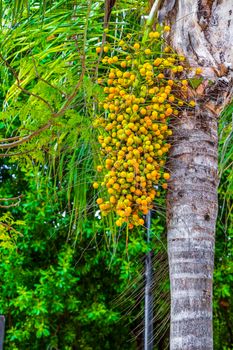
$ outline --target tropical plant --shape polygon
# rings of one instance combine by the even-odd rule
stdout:
[[[91,188],[91,183],[100,177],[93,168],[101,161],[96,132],[92,126],[95,115],[99,113],[98,104],[104,101],[104,92],[97,81],[109,72],[102,63],[104,48],[107,42],[114,52],[121,52],[119,42],[125,38],[140,36],[142,15],[149,12],[146,3],[126,1],[116,3],[111,1],[87,2],[58,1],[54,3],[18,1],[12,11],[8,2],[2,2],[2,37],[1,44],[3,107],[1,115],[2,123],[1,158],[11,156],[21,167],[36,177],[40,191],[44,190],[45,177],[47,182],[47,195],[51,196],[51,179],[53,183],[54,197],[59,202],[58,190],[67,193],[67,210],[71,211],[69,237],[76,233],[76,244],[81,231],[85,232],[89,220],[97,209],[95,205],[96,193]],[[232,71],[228,69],[231,58],[226,34],[232,29],[230,20],[231,12],[230,1],[226,0],[214,8],[212,4],[206,4],[195,1],[188,3],[183,1],[164,3],[157,1],[153,4],[153,14],[160,8],[160,19],[171,22],[170,45],[188,60],[180,65],[179,77],[183,84],[183,90],[176,92],[176,97],[196,100],[196,106],[178,105],[179,118],[170,119],[173,130],[172,146],[167,166],[171,174],[167,199],[168,244],[171,282],[171,332],[170,349],[212,349],[212,287],[214,235],[217,212],[217,117],[224,106],[229,101],[232,87]],[[117,232],[112,216],[108,215],[102,232],[110,232],[114,243]],[[196,67],[200,76],[198,79],[185,71],[192,66]],[[221,157],[228,149],[228,139],[226,136]],[[129,238],[123,227],[119,232]],[[145,27],[146,36],[151,29]],[[153,25],[152,16],[148,24]],[[167,68],[165,74],[161,79],[166,78]]]

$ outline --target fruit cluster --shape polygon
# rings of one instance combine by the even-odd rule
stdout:
[[[105,163],[97,166],[97,171],[101,173],[101,186],[106,189],[106,193],[96,200],[102,215],[107,215],[111,210],[117,213],[116,225],[120,227],[123,223],[127,223],[129,228],[145,224],[142,215],[146,215],[151,208],[155,196],[160,194],[159,188],[166,189],[170,174],[164,170],[166,155],[170,147],[168,139],[173,133],[168,127],[169,118],[178,116],[179,112],[183,105],[195,106],[193,101],[187,102],[186,95],[188,82],[179,78],[185,69],[184,58],[179,56],[168,47],[164,47],[161,53],[162,41],[161,32],[155,31],[149,33],[147,40],[127,43],[121,40],[115,56],[109,44],[102,47],[97,47],[97,53],[110,53],[102,57],[102,63],[108,67],[107,79],[98,78],[98,82],[103,88],[106,98],[99,104],[101,113],[94,121],[93,125],[101,132],[98,138],[101,148],[100,152]],[[96,182],[92,186],[97,189],[100,183]],[[176,95],[177,88],[182,94]],[[164,28],[165,32],[169,30],[168,26]]]

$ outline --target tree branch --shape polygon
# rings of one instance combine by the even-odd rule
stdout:
[[[6,61],[0,52],[0,57],[1,59],[4,63],[9,69],[11,71],[17,82],[17,85],[20,90],[26,94],[30,96],[32,96],[40,100],[45,104],[46,104],[52,114],[54,112],[53,108],[48,101],[47,101],[42,97],[29,91],[21,86],[20,81],[16,72],[11,66],[7,60]]]
[[[40,128],[34,132],[29,135],[28,135],[17,141],[9,143],[0,144],[0,149],[8,149],[16,147],[28,141],[32,138],[36,136],[42,132],[43,131],[47,129],[52,125],[50,120],[48,123],[44,125]],[[1,143],[1,139],[0,141]]]
[[[52,84],[40,76],[36,66],[36,63],[34,57],[32,58],[33,62],[35,71],[36,75],[36,76],[39,80],[43,82],[52,88],[58,91],[62,96],[66,97],[66,93],[61,90],[57,87]]]
[[[68,108],[70,104],[76,95],[78,90],[80,87],[83,80],[84,75],[85,71],[83,68],[82,70],[79,81],[75,87],[71,95],[69,96],[64,104],[58,112],[52,114],[52,117],[56,118],[63,115]]]
[[[20,139],[20,136],[13,136],[15,137],[4,138],[0,140],[0,142],[5,142],[12,141]]]
[[[8,153],[0,154],[0,158],[4,158],[16,156],[20,156],[21,155],[30,153],[34,151],[35,150],[26,150],[28,151],[18,152],[12,153]]]
[[[21,236],[23,236],[23,234],[15,229],[11,226],[5,223],[1,222],[0,221],[0,225],[1,225],[5,227],[9,230],[11,230],[20,235]]]
[[[84,77],[85,71],[85,56],[83,53],[82,62],[82,69],[81,74],[79,80],[74,89],[72,93],[68,96],[66,101],[63,106],[62,106],[58,112],[52,114],[52,117],[55,118],[56,118],[63,115],[76,95],[80,87]]]
[[[20,140],[17,136],[14,138],[16,141],[8,143],[9,142],[1,144],[1,142],[12,141],[12,138],[0,140],[0,149],[8,149],[16,147],[28,141],[42,132],[46,130],[51,126],[52,126],[53,118],[56,118],[61,116],[65,113],[73,99],[74,99],[82,83],[84,77],[85,71],[85,56],[83,53],[82,62],[82,69],[80,77],[78,82],[74,88],[73,92],[67,97],[67,99],[59,111],[55,112],[53,110],[49,103],[39,96],[34,94],[19,86],[20,89],[24,92],[37,98],[42,100],[49,108],[51,112],[51,115],[52,119],[51,119],[45,124],[37,130],[26,136],[21,139]],[[5,63],[17,80],[19,85],[19,80],[17,74],[7,61],[3,58],[1,54],[0,53],[0,57]],[[0,155],[0,159],[6,155]]]
[[[15,203],[7,205],[0,205],[0,208],[4,208],[5,209],[18,206],[20,203],[20,201],[16,202],[18,203]]]
[[[15,197],[5,198],[0,198],[0,201],[11,201],[20,199],[24,196],[22,194],[20,195]]]

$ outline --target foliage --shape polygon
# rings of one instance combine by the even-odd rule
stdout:
[[[64,188],[67,194],[68,203],[73,205],[73,220],[86,215],[87,207],[93,208],[93,199],[87,198],[89,191],[89,185],[96,175],[93,171],[98,152],[95,133],[92,127],[92,120],[95,114],[96,97],[101,98],[101,92],[95,78],[99,68],[105,75],[102,64],[96,54],[96,48],[104,38],[103,31],[103,2],[80,1],[75,7],[72,2],[59,1],[43,8],[43,19],[36,3],[30,9],[30,13],[23,12],[20,18],[16,17],[17,25],[9,28],[8,22],[11,17],[6,17],[1,35],[1,55],[2,67],[0,72],[2,80],[2,110],[0,117],[2,126],[0,135],[4,138],[10,135],[10,139],[0,145],[3,152],[0,156],[5,157],[4,149],[18,150],[8,152],[8,156],[16,155],[16,159],[22,166],[27,168],[44,165],[50,169],[47,174],[54,177],[54,181]],[[121,3],[112,14],[113,24],[109,24],[109,38],[113,41],[122,35],[122,20],[127,31],[132,14],[127,7],[131,2]],[[135,21],[135,28],[131,27],[131,31],[138,29],[140,15],[134,6],[133,13],[137,15],[138,21]],[[25,3],[19,1],[18,5],[23,10]],[[114,21],[121,23],[117,29]]]
[[[69,225],[69,215],[60,211],[59,203],[53,204],[54,197],[51,193],[51,202],[43,200],[43,192],[37,192],[35,179],[26,173],[25,176],[29,182],[22,204],[13,210],[14,216],[23,218],[24,222],[14,221],[7,215],[3,215],[1,221],[8,224],[8,228],[1,226],[1,237],[2,243],[0,249],[1,258],[0,271],[0,313],[6,314],[7,324],[6,349],[73,349],[77,348],[90,349],[108,349],[118,343],[117,348],[130,349],[131,345],[124,346],[125,338],[130,331],[128,320],[121,319],[121,309],[116,305],[113,310],[112,300],[124,287],[137,271],[137,266],[133,266],[133,262],[126,264],[126,257],[116,253],[116,259],[112,259],[112,248],[106,249],[101,226],[93,233],[92,221],[87,225],[75,245],[73,239],[67,240],[67,225]],[[141,254],[148,249],[142,239],[134,237],[128,246],[128,252],[132,257]],[[120,243],[122,255],[125,249],[125,244]],[[19,231],[16,238],[13,234]]]
[[[107,41],[115,48],[123,35],[131,34],[134,39],[139,31],[141,15],[148,12],[146,2],[118,1],[107,27],[103,33],[104,1],[45,1],[2,1],[1,58],[1,112],[0,116],[1,158],[0,197],[8,198],[23,195],[19,206],[1,209],[0,242],[0,312],[6,315],[7,320],[6,349],[46,349],[136,349],[141,340],[143,295],[143,256],[150,249],[154,249],[155,299],[157,338],[163,337],[158,347],[164,350],[167,346],[168,300],[167,261],[164,257],[164,197],[155,202],[156,215],[152,227],[153,240],[149,246],[145,243],[143,230],[132,231],[129,236],[124,230],[116,231],[110,218],[101,224],[97,217],[96,196],[91,184],[99,177],[93,169],[99,160],[96,132],[91,126],[97,110],[97,100],[105,100],[97,81],[97,72],[103,76],[108,72],[95,50]],[[232,305],[230,293],[232,286],[232,199],[232,146],[231,105],[220,121],[220,169],[221,181],[219,189],[220,210],[217,231],[214,307],[215,349],[232,349]],[[196,86],[200,83],[193,79],[192,84]],[[5,200],[6,207],[12,203]],[[13,139],[4,140],[5,136]]]
[[[233,104],[231,103],[223,113],[220,120],[219,131],[220,140],[219,145],[219,172],[220,176],[219,195],[219,211],[217,224],[216,241],[216,255],[215,262],[214,285],[214,334],[215,348],[228,350],[232,349],[233,343],[233,335],[231,327],[233,320],[233,306],[231,293],[233,286],[233,214],[232,210],[233,180],[232,166],[233,162],[233,149],[232,126]]]

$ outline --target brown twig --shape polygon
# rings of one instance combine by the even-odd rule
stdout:
[[[0,144],[0,149],[8,149],[16,147],[28,141],[39,134],[43,131],[48,129],[52,124],[50,120],[49,122],[29,135],[26,136],[21,139],[18,140],[14,142],[8,143]],[[1,143],[1,139],[0,141]]]
[[[82,68],[79,80],[75,87],[74,88],[73,92],[68,96],[66,101],[63,106],[62,106],[58,112],[52,114],[52,117],[56,118],[63,115],[76,95],[80,87],[83,80],[86,68],[85,63],[85,55],[83,51],[82,62],[81,60]]]
[[[58,112],[52,114],[53,117],[56,118],[63,115],[76,95],[78,90],[79,89],[83,79],[85,72],[85,70],[82,70],[78,84],[75,87],[71,95],[69,96],[68,97],[65,103]]]
[[[68,96],[66,101],[60,109],[59,111],[55,112],[53,110],[50,104],[42,98],[39,96],[34,94],[19,86],[20,89],[27,94],[36,97],[44,102],[49,108],[51,112],[51,115],[52,119],[51,119],[39,129],[26,136],[21,139],[17,139],[17,137],[16,136],[17,141],[13,142],[0,144],[0,149],[8,149],[16,147],[28,141],[42,132],[48,129],[53,123],[53,118],[56,118],[61,116],[65,113],[73,99],[74,99],[80,87],[84,77],[85,71],[85,56],[83,52],[82,63],[82,69],[80,77],[78,82],[74,88],[73,92]],[[19,79],[17,74],[7,61],[5,60],[1,54],[0,53],[0,57],[11,71],[14,76],[18,82],[18,86],[20,84]],[[0,140],[0,143],[4,141],[4,142],[13,140],[11,138],[7,139]],[[0,155],[0,158],[4,157],[10,155]]]
[[[0,198],[0,201],[11,201],[20,199],[24,196],[22,194],[20,195],[15,197],[5,198]]]
[[[40,76],[36,66],[36,63],[34,57],[32,58],[33,62],[35,71],[36,75],[36,76],[39,80],[43,82],[52,88],[58,91],[62,96],[66,97],[66,93],[61,90],[57,87],[52,84]]]
[[[20,203],[20,201],[16,202],[18,203],[14,203],[7,205],[0,205],[0,208],[4,208],[5,209],[18,206]]]
[[[1,225],[5,227],[9,230],[11,230],[20,235],[21,236],[23,236],[23,234],[15,229],[11,226],[5,223],[1,222],[0,221],[0,225]]]
[[[12,137],[0,139],[2,140],[0,142],[6,142],[4,141],[8,142],[6,141],[12,141],[20,139],[20,136],[16,136]]]
[[[32,153],[34,151],[35,153],[35,150],[29,150],[25,151],[12,153],[8,153],[0,154],[0,158],[5,158],[9,157],[18,156],[25,154]]]
[[[40,100],[47,105],[52,114],[54,111],[52,107],[48,101],[47,101],[42,97],[29,91],[21,86],[20,81],[18,75],[14,69],[12,67],[7,60],[6,61],[0,52],[0,57],[1,59],[9,69],[11,71],[17,82],[17,85],[20,90],[26,94],[30,96],[32,96]]]

